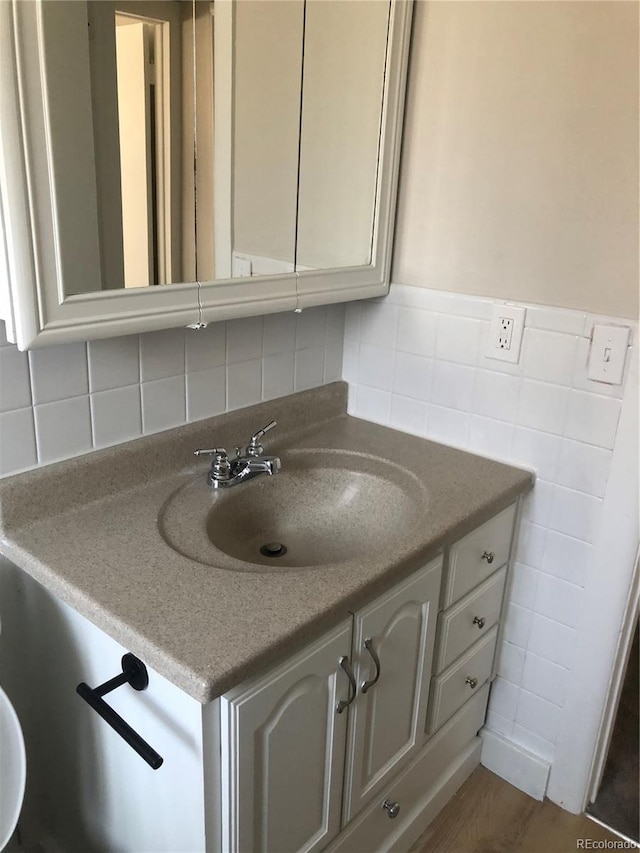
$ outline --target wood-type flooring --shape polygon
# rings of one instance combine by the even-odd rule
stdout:
[[[620,838],[583,815],[572,815],[547,800],[541,803],[515,788],[480,765],[413,846],[410,853],[570,853],[582,849],[608,849],[597,842],[615,841],[620,842]],[[580,838],[585,840],[584,846],[580,847]],[[589,846],[586,839],[596,843]]]

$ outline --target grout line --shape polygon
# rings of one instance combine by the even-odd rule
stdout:
[[[535,697],[541,701],[545,702],[553,708],[559,711],[563,711],[564,705],[559,705],[555,702],[541,695],[530,689],[520,686],[521,694],[528,694]]]
[[[324,306],[324,326],[323,343],[322,366],[322,384],[326,383],[327,361],[328,331],[329,327],[328,312],[328,307]]]
[[[90,392],[88,395],[89,401],[89,413],[90,427],[92,448],[95,449],[97,448],[96,434],[96,430],[94,412],[94,401],[93,396]],[[115,390],[120,390],[118,389],[112,389]]]
[[[525,652],[526,655],[530,655],[562,669],[569,673],[572,669],[563,665],[551,660],[537,652],[527,649]]]

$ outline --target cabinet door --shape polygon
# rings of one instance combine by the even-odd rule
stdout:
[[[387,778],[423,744],[426,712],[434,646],[443,559],[439,558],[406,581],[374,601],[370,606],[356,614],[354,629],[354,659],[358,689],[357,698],[349,710],[349,731],[343,824],[347,823],[372,796],[379,792]],[[375,680],[377,670],[374,655],[379,659],[379,679],[367,689],[365,683]]]
[[[227,851],[261,851],[265,853],[321,850],[339,832],[348,713],[336,713],[337,702],[348,699],[352,690],[340,665],[340,660],[351,653],[352,622],[349,618],[321,639],[264,677],[246,683],[221,698],[222,825],[222,850]]]

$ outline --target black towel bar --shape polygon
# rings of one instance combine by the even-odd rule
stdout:
[[[76,688],[77,693],[121,736],[154,770],[159,768],[163,762],[163,758],[110,706],[106,703],[102,697],[109,692],[127,683],[136,690],[145,690],[149,683],[148,674],[144,663],[132,654],[128,653],[121,658],[122,673],[95,688],[90,688],[86,683],[82,682]]]

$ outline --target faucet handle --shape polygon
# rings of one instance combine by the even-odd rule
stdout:
[[[211,465],[211,468],[208,475],[208,481],[210,485],[217,483],[230,481],[232,468],[225,448],[212,448],[210,449],[198,449],[194,451],[194,455],[199,456],[214,456],[215,458]]]
[[[227,452],[225,448],[213,448],[209,449],[197,449],[193,451],[193,455],[198,456],[209,456],[214,455],[218,457],[223,457],[227,456]]]
[[[246,450],[247,455],[252,456],[259,456],[265,451],[259,440],[269,431],[277,425],[277,421],[273,420],[264,427],[252,435]]]

